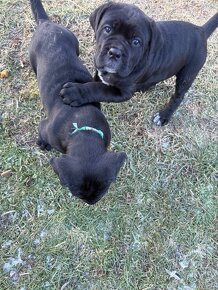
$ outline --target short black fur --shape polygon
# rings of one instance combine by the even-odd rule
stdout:
[[[79,51],[78,41],[74,34],[63,26],[54,23],[50,21],[42,5],[40,0],[30,0],[32,10],[38,25],[32,38],[29,50],[31,64],[37,78],[41,100],[46,111],[48,118],[40,122],[38,144],[40,148],[49,150],[53,148],[63,153],[62,157],[53,158],[50,162],[54,170],[57,174],[62,184],[70,189],[72,195],[81,199],[89,204],[94,204],[106,193],[111,183],[115,181],[117,175],[126,158],[126,154],[122,153],[108,152],[107,149],[109,145],[111,136],[109,126],[105,118],[100,109],[100,104],[94,103],[75,108],[63,104],[62,100],[59,93],[63,85],[67,82],[84,83],[93,81],[91,76],[78,57]],[[73,130],[73,123],[77,123],[78,127],[87,126],[93,127],[105,133],[103,140],[98,133],[91,131],[85,131],[72,134]]]
[[[206,24],[200,27],[190,23],[182,21],[161,21],[157,22],[146,16],[137,6],[128,4],[110,2],[97,8],[90,16],[90,23],[94,30],[97,44],[95,57],[96,77],[96,81],[102,81],[101,87],[95,82],[83,85],[73,84],[69,84],[61,90],[61,94],[65,103],[70,105],[75,106],[94,101],[115,102],[121,102],[130,99],[135,91],[145,91],[159,82],[176,75],[176,83],[175,92],[168,103],[164,108],[154,115],[153,121],[157,125],[161,126],[167,124],[171,117],[182,101],[186,92],[187,92],[205,62],[207,54],[207,39],[218,26],[218,13],[213,16]],[[78,99],[79,93],[82,97]],[[93,90],[96,94],[92,94]]]

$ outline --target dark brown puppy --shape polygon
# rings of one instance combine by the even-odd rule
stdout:
[[[82,85],[67,84],[61,92],[64,103],[74,106],[95,101],[114,102],[121,102],[130,99],[132,95],[135,91],[144,91],[161,81],[176,75],[176,84],[175,93],[171,98],[165,108],[156,113],[153,120],[156,125],[163,125],[167,124],[173,114],[182,101],[186,92],[190,87],[205,62],[207,54],[207,39],[218,26],[218,13],[213,16],[206,24],[200,27],[190,23],[181,21],[161,21],[157,22],[146,16],[137,6],[121,3],[116,3],[110,2],[101,6],[94,11],[89,19],[94,30],[97,44],[95,58],[95,65],[97,72],[96,80],[101,80],[103,85],[99,86],[95,83]],[[77,99],[80,93],[82,98]]]
[[[89,73],[78,58],[78,53],[79,49],[78,42],[74,34],[64,27],[56,24],[50,21],[40,1],[41,0],[30,0],[32,10],[38,25],[31,41],[30,50],[30,61],[33,69],[37,76],[40,95],[43,105],[47,112],[48,118],[40,122],[38,145],[43,149],[49,150],[53,148],[65,154],[60,157],[51,159],[51,164],[55,172],[57,173],[62,184],[68,187],[72,194],[89,204],[95,204],[106,193],[109,187],[116,177],[126,157],[126,153],[116,153],[107,151],[111,136],[109,126],[105,118],[100,109],[100,104],[90,104],[77,108],[73,108],[64,104],[59,94],[60,90],[64,83],[71,81],[76,82],[91,82],[92,79]]]

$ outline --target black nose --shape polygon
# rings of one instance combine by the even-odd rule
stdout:
[[[112,58],[119,59],[121,56],[121,50],[118,48],[113,47],[109,49],[108,54],[110,58]]]

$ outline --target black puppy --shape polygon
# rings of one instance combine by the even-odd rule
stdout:
[[[167,124],[173,114],[182,101],[186,92],[187,92],[205,62],[207,54],[207,39],[218,26],[218,13],[213,16],[206,24],[200,27],[187,22],[179,21],[162,21],[156,22],[149,18],[136,6],[127,4],[110,2],[101,6],[94,11],[90,18],[90,22],[95,32],[97,47],[95,57],[95,65],[97,72],[97,80],[101,80],[105,85],[98,86],[96,83],[81,85],[67,84],[61,92],[64,103],[74,106],[95,101],[116,102],[120,102],[130,99],[132,95],[135,91],[144,91],[161,81],[176,75],[176,84],[175,93],[171,98],[169,102],[164,109],[155,114],[153,121],[158,126]],[[77,99],[80,93],[82,98]]]
[[[73,195],[83,200],[89,204],[94,204],[105,194],[111,183],[115,180],[119,170],[123,164],[126,157],[126,153],[119,153],[107,152],[107,148],[110,142],[110,131],[109,126],[105,118],[100,109],[99,104],[91,104],[76,108],[72,108],[64,104],[59,94],[60,90],[64,83],[71,81],[83,83],[93,81],[89,73],[78,58],[78,53],[79,49],[78,42],[74,34],[64,27],[56,24],[50,21],[40,1],[41,0],[30,0],[32,11],[38,24],[37,28],[33,36],[30,47],[30,61],[33,69],[37,76],[40,95],[43,105],[47,112],[48,118],[40,122],[39,131],[39,138],[38,143],[41,149],[51,149],[52,147],[65,154],[60,157],[51,159],[51,164],[55,172],[57,173],[62,184],[68,187]]]

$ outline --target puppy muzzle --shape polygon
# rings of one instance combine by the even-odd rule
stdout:
[[[103,74],[108,73],[113,74],[117,74],[120,76],[124,76],[126,75],[125,70],[128,65],[128,51],[124,44],[125,43],[121,43],[114,39],[111,39],[104,43],[100,46],[97,48],[96,57],[95,55],[96,68]]]

